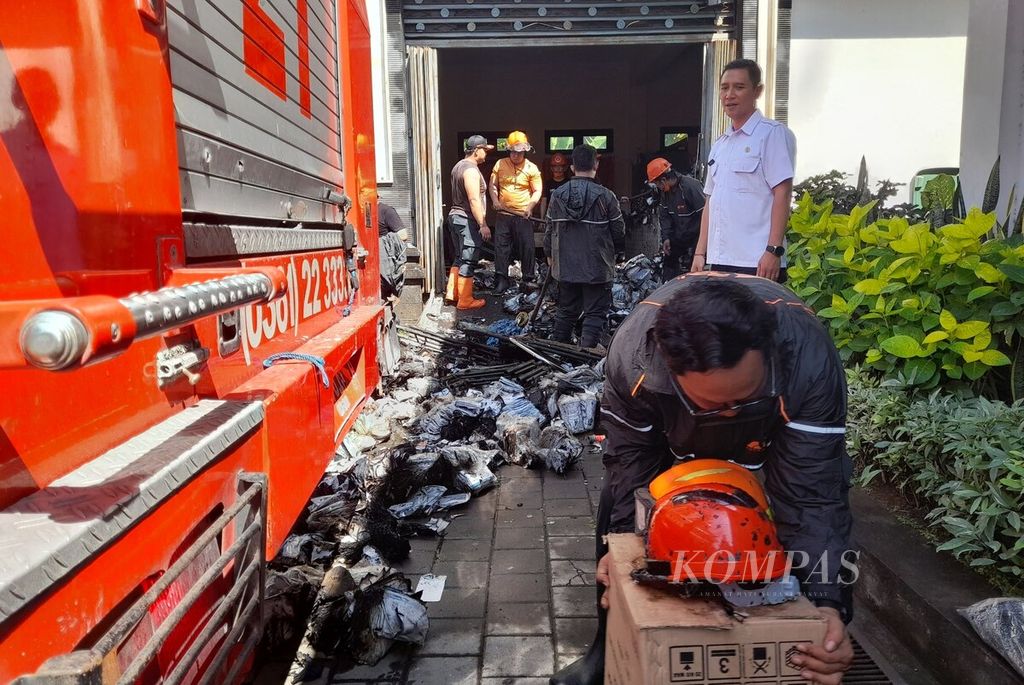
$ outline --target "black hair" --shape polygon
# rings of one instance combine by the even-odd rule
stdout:
[[[587,144],[582,144],[575,147],[572,153],[572,166],[576,172],[587,172],[592,171],[596,168],[597,154],[596,148]]]
[[[760,67],[755,61],[748,59],[736,59],[729,62],[722,71],[722,74],[730,70],[737,69],[744,69],[747,71],[752,84],[755,88],[761,84],[762,76],[762,71]]]
[[[773,308],[734,278],[703,277],[683,288],[659,310],[654,327],[654,335],[672,372],[679,375],[691,372],[701,373],[716,369],[733,368],[748,351],[756,350],[768,355],[772,350],[776,324]]]

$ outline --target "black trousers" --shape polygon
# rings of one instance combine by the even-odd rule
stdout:
[[[508,277],[509,266],[517,259],[520,261],[524,280],[534,280],[536,271],[535,260],[535,246],[532,221],[524,217],[499,212],[496,219],[494,236],[495,256],[495,271],[497,275]]]
[[[567,342],[571,341],[571,333],[578,319],[583,316],[581,347],[593,347],[602,342],[607,325],[607,319],[611,304],[611,283],[593,284],[558,281],[558,301],[552,338],[558,341]]]

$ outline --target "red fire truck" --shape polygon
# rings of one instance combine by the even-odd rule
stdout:
[[[278,550],[326,465],[379,379],[378,352],[387,314],[379,303],[369,33],[361,0],[4,0],[0,31],[0,388],[0,683],[233,683],[241,679],[260,633],[265,559]]]

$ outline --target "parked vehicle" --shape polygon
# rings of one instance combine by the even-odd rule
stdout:
[[[0,29],[0,209],[4,218],[0,308],[0,682],[117,682],[232,683],[241,677],[260,633],[265,558],[276,552],[379,377],[377,353],[386,315],[379,302],[369,42],[362,0],[147,0],[100,2],[5,3]]]

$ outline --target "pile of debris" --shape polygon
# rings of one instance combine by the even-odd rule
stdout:
[[[545,467],[563,475],[579,458],[594,427],[602,381],[600,358],[574,348],[526,338],[515,338],[487,329],[442,332],[407,326],[400,330],[407,349],[382,398],[369,401],[346,437],[309,502],[301,521],[270,565],[267,582],[267,625],[264,646],[269,651],[297,650],[289,682],[298,683],[316,679],[339,654],[347,654],[354,663],[375,664],[397,640],[421,645],[429,628],[424,604],[407,579],[389,567],[408,558],[410,537],[444,535],[451,511],[498,484],[497,470],[506,463],[528,468]],[[308,617],[304,636],[298,627]]]
[[[617,267],[615,279],[612,286],[612,309],[609,319],[610,330],[614,331],[635,308],[637,304],[662,285],[662,256],[652,258],[639,254]]]

